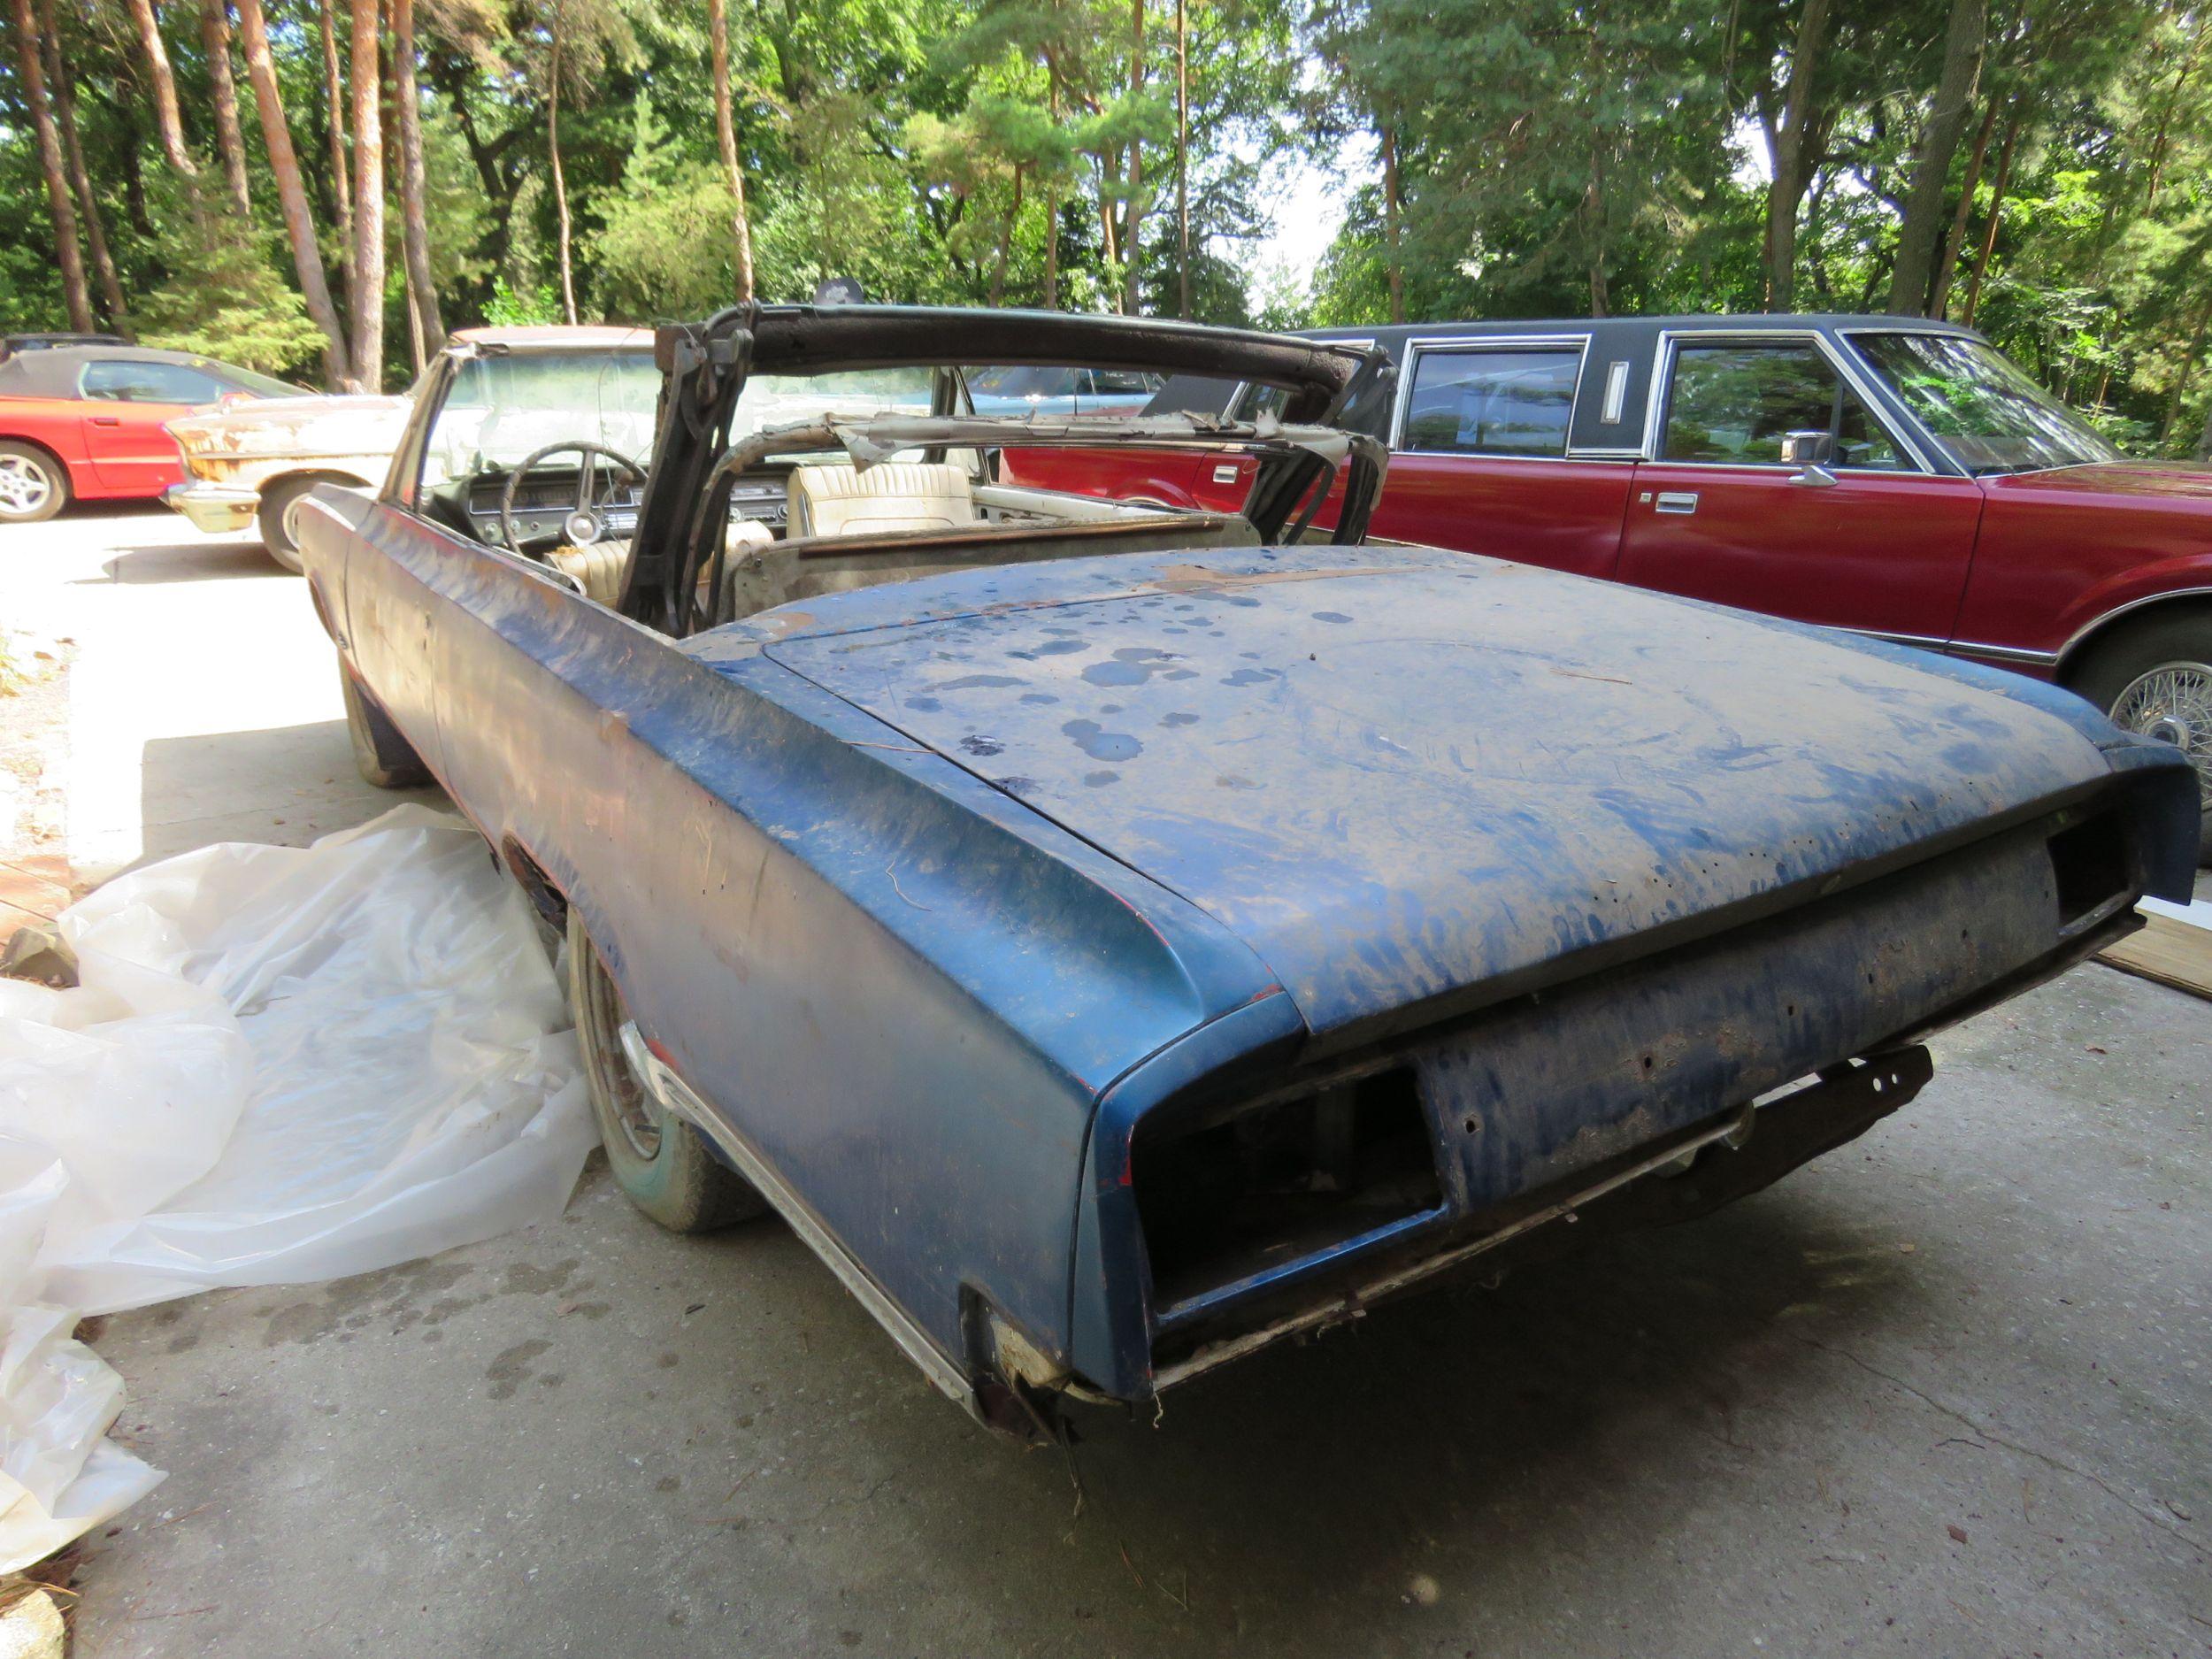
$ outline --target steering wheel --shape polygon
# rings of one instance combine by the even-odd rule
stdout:
[[[514,499],[520,481],[549,457],[572,451],[581,459],[575,503],[556,532],[538,534],[528,540],[556,545],[589,546],[607,536],[605,510],[613,503],[616,468],[641,483],[646,471],[636,461],[604,445],[583,441],[562,441],[542,447],[526,457],[511,470],[500,496],[498,521],[503,547],[518,554],[526,550],[513,516]],[[603,491],[595,489],[595,456],[611,463]]]

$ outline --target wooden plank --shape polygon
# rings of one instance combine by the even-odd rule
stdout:
[[[2147,914],[2144,929],[2100,951],[2099,959],[2116,968],[2212,1000],[2212,930],[2156,914]]]

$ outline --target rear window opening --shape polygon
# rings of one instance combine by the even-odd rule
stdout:
[[[1151,1267],[1156,1307],[1163,1310],[1213,1288],[1296,1260],[1439,1205],[1442,1198],[1416,1073],[1402,1067],[1215,1119],[1140,1125],[1133,1149],[1132,1180]]]
[[[2108,811],[2053,834],[2047,843],[2055,876],[2061,927],[2078,922],[2129,888],[2132,880],[2128,841],[2120,814]]]

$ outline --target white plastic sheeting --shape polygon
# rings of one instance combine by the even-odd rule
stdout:
[[[127,1309],[213,1286],[308,1281],[370,1271],[559,1215],[595,1135],[563,997],[526,902],[462,821],[412,804],[306,849],[215,845],[117,879],[64,913],[59,931],[79,956],[81,986],[63,991],[0,979],[0,1571],[29,1563],[143,1495],[161,1476],[104,1437],[121,1404],[121,1379],[70,1333],[79,1315]]]

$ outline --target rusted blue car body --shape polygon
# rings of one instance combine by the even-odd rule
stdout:
[[[2121,733],[2068,693],[1885,645],[1456,552],[1208,538],[1079,557],[1044,528],[1010,559],[925,540],[895,580],[839,579],[736,620],[671,619],[697,567],[674,544],[727,432],[685,406],[685,376],[719,354],[726,376],[774,367],[779,312],[746,311],[664,336],[662,435],[619,606],[424,517],[399,479],[380,501],[326,493],[302,526],[309,581],[376,735],[419,757],[549,910],[575,912],[626,1005],[641,1082],[790,1219],[944,1390],[1002,1425],[1039,1420],[1060,1394],[1127,1402],[1471,1258],[1502,1264],[1577,1234],[1695,1215],[1861,1132],[1926,1081],[1923,1034],[2050,975],[2129,928],[2140,894],[2186,895],[2194,856],[2195,780],[2176,750]],[[1105,319],[1040,319],[945,347],[956,361],[1133,364],[1163,337]],[[888,360],[859,313],[804,315],[810,365]],[[1268,362],[1325,419],[1358,376]],[[1257,337],[1221,336],[1208,349],[1259,357]]]

